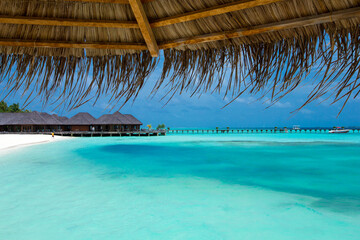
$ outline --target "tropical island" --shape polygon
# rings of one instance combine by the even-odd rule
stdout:
[[[0,99],[13,103],[0,102],[0,240],[82,240],[86,239],[117,240],[170,240],[174,239],[217,240],[306,240],[359,240],[360,218],[360,135],[359,131],[360,119],[360,0],[17,0],[0,0]]]

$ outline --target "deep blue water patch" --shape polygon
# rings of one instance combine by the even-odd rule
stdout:
[[[353,211],[360,212],[360,169],[359,165],[360,145],[355,143],[322,142],[318,141],[310,142],[278,142],[246,141],[224,141],[212,142],[201,141],[197,142],[171,143],[123,144],[112,144],[100,146],[95,146],[91,149],[79,150],[78,154],[84,156],[94,164],[104,166],[108,171],[109,177],[121,177],[125,174],[133,174],[144,177],[160,177],[167,178],[179,176],[198,177],[218,180],[228,184],[237,184],[265,188],[277,191],[311,196],[321,198],[313,205],[319,207],[328,207],[336,210]]]

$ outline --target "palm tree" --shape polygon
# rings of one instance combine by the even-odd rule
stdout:
[[[8,110],[8,106],[6,102],[5,101],[1,101],[0,104],[0,112],[7,112]]]
[[[13,104],[9,106],[8,111],[14,113],[21,112],[21,110],[19,104],[20,103],[13,103]]]
[[[147,126],[150,131],[152,127],[152,126],[153,125],[149,124]]]
[[[165,129],[165,127],[166,129],[165,124],[159,124],[157,127],[158,131],[160,129]]]

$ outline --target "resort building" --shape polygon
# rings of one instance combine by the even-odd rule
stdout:
[[[83,112],[77,114],[71,118],[63,122],[66,124],[64,131],[91,131],[92,129],[93,124],[96,119],[91,115],[88,113]]]
[[[0,131],[7,132],[42,132],[57,131],[61,131],[62,121],[56,116],[41,112],[35,112],[25,113],[0,113]]]
[[[93,123],[96,132],[97,131],[118,131],[123,132],[132,131],[136,131],[140,130],[141,122],[133,116],[129,114],[122,114],[118,112],[113,113],[115,114],[106,114],[95,120]]]
[[[59,116],[55,114],[51,115],[47,113],[33,111],[35,112],[23,113],[0,113],[0,132],[78,132],[94,131],[109,132],[124,132],[139,131],[142,124],[140,121],[130,114],[122,114],[118,112],[111,114],[106,114],[97,119],[88,113],[79,113],[69,119],[66,117]]]

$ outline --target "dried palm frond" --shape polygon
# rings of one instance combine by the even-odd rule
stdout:
[[[178,46],[170,49],[165,49],[163,54],[162,75],[153,88],[153,94],[165,87],[169,99],[175,94],[180,94],[185,91],[198,96],[206,92],[216,92],[235,98],[245,92],[268,94],[274,102],[297,88],[310,72],[314,72],[317,79],[313,89],[304,105],[328,93],[333,94],[334,101],[344,101],[357,96],[360,90],[359,73],[359,49],[360,33],[359,29],[360,17],[353,17],[334,21],[263,33],[218,41]],[[43,103],[49,103],[68,109],[76,108],[90,99],[98,99],[104,96],[108,97],[112,105],[123,104],[136,97],[148,78],[157,66],[158,60],[151,57],[147,51],[133,50],[20,47],[1,46],[0,51],[0,79],[5,85],[1,96],[5,97],[9,94],[20,91],[30,101],[34,98],[40,98]],[[284,0],[275,3],[152,29],[158,43],[218,32],[241,29],[342,10],[360,6],[360,0]],[[10,1],[0,0],[0,15],[48,18],[59,18],[93,20],[136,21],[129,5],[97,3],[87,3],[57,0],[28,0]],[[0,24],[0,39],[38,41],[136,43],[145,44],[140,29],[77,27]],[[150,21],[231,2],[236,0],[155,0],[143,5]]]

